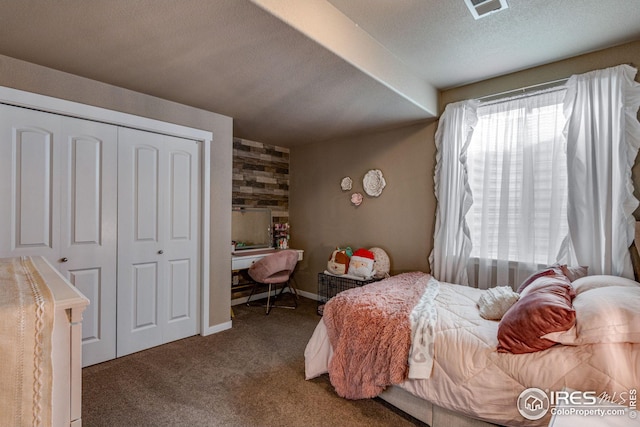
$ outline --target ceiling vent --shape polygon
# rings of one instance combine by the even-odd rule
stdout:
[[[464,0],[467,6],[476,20],[480,18],[488,16],[496,12],[504,10],[508,8],[506,0]]]

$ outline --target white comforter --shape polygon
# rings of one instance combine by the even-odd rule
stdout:
[[[612,396],[628,395],[629,390],[640,388],[640,344],[607,344],[572,346],[557,345],[545,351],[519,355],[496,352],[498,322],[486,320],[480,317],[476,303],[482,291],[471,287],[441,283],[437,300],[437,316],[435,336],[435,360],[431,378],[405,381],[400,386],[415,395],[442,407],[476,418],[498,424],[512,426],[539,426],[549,424],[550,412],[540,420],[532,421],[525,419],[517,410],[517,398],[524,389],[535,387],[547,391],[559,391],[566,387],[576,390],[593,391],[598,395],[605,392]],[[305,350],[306,378],[310,379],[327,372],[327,368],[332,352],[324,324],[321,319]]]

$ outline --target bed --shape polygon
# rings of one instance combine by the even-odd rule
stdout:
[[[487,291],[438,281],[422,272],[404,273],[379,282],[343,292],[330,300],[305,350],[306,379],[310,379],[327,373],[338,395],[353,399],[378,396],[433,427],[498,425],[513,426],[547,426],[553,413],[549,408],[524,417],[518,406],[523,394],[531,388],[542,390],[552,398],[568,391],[585,391],[616,403],[633,406],[629,399],[640,384],[640,282],[609,276],[574,277],[554,267],[553,274],[533,276],[525,289],[520,289],[519,300],[508,307],[500,320],[488,320],[481,316],[478,302],[486,302]],[[560,317],[546,310],[539,317],[548,329],[548,323],[556,323],[542,338],[534,325],[523,324],[521,320],[537,317],[527,307],[537,310],[541,289],[549,290],[551,280],[559,281],[568,305]],[[411,373],[414,367],[411,358],[425,362],[413,352],[422,346],[430,352],[426,370],[418,364],[417,375]],[[525,351],[515,345],[511,347],[510,340],[525,329],[535,335],[532,343],[525,339]],[[416,322],[416,307],[426,308]],[[551,298],[559,297],[555,287]],[[429,338],[419,338],[425,330]]]
[[[0,356],[0,425],[25,426],[81,426],[81,326],[82,314],[89,301],[66,280],[43,257],[17,257],[13,258],[0,258]]]

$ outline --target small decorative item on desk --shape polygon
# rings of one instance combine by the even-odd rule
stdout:
[[[277,244],[278,249],[288,249],[288,239],[284,238],[280,238],[279,240],[278,238],[278,246]]]
[[[289,247],[288,241],[290,237],[289,232],[289,223],[276,223],[274,228],[275,234],[276,245],[278,249],[288,249]]]

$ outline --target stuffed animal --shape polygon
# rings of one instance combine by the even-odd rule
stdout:
[[[350,259],[353,255],[353,251],[351,247],[349,246],[348,246],[344,248],[337,247],[338,250],[343,251],[347,254]]]
[[[327,269],[330,273],[338,275],[342,275],[347,273],[349,268],[350,262],[350,258],[346,251],[341,249],[337,249],[332,252],[327,264]]]
[[[370,251],[364,248],[360,248],[354,252],[351,258],[348,270],[348,274],[361,277],[365,279],[371,278],[374,273],[374,254]]]
[[[377,279],[381,279],[389,277],[390,267],[390,260],[386,252],[382,249],[378,247],[373,247],[369,249],[374,255],[374,270],[373,277]]]

